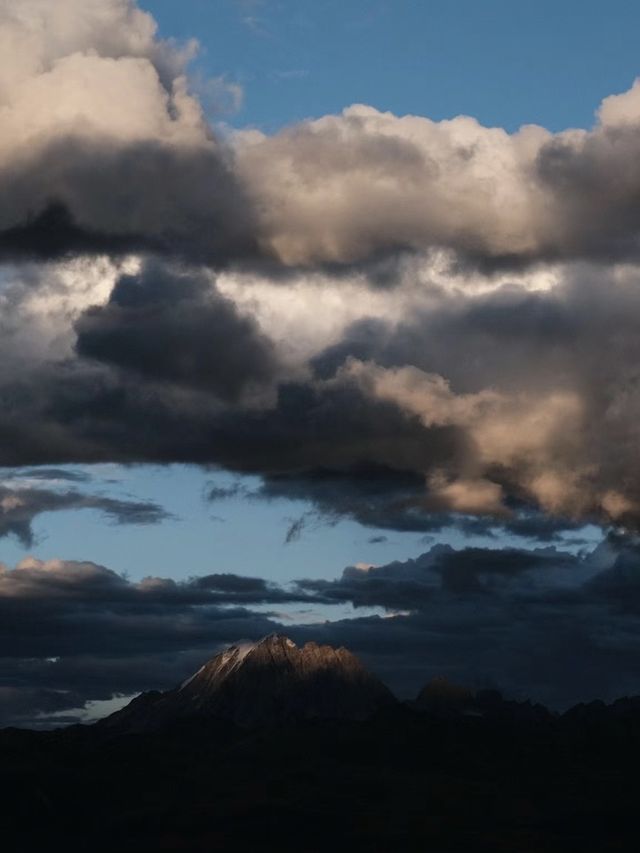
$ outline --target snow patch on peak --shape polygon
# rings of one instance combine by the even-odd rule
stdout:
[[[249,641],[245,641],[237,643],[230,647],[221,654],[220,658],[221,667],[225,667],[227,674],[239,667],[246,657],[257,647],[258,643]]]
[[[237,663],[241,662],[253,649],[255,649],[258,644],[259,643],[247,641],[238,643],[231,647],[230,651],[237,655]]]
[[[278,633],[273,633],[268,635],[267,635],[260,640],[256,645],[269,645],[273,643],[284,642],[288,648],[297,648],[296,644],[289,638],[282,634]]]

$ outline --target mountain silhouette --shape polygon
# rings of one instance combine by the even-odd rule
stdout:
[[[274,725],[299,720],[322,719],[364,720],[397,701],[387,687],[366,669],[355,655],[346,649],[310,642],[300,647],[284,635],[272,634],[255,643],[238,643],[212,658],[182,684],[169,691],[143,693],[123,708],[98,723],[103,728],[133,731],[153,730],[184,719],[201,718],[228,720],[242,726]]]

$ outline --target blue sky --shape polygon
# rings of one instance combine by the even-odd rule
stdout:
[[[171,517],[157,525],[119,525],[107,522],[102,514],[90,509],[43,513],[34,520],[34,545],[27,547],[11,536],[2,541],[2,561],[12,565],[28,554],[72,560],[91,560],[127,574],[133,582],[149,575],[182,578],[214,572],[224,572],[267,577],[282,583],[303,577],[334,577],[344,566],[359,563],[377,564],[407,559],[427,549],[433,542],[497,545],[484,537],[464,537],[452,530],[433,535],[366,528],[349,519],[331,523],[312,519],[297,540],[285,542],[289,526],[310,509],[304,501],[287,500],[259,501],[237,495],[212,503],[205,499],[209,488],[231,489],[239,483],[249,490],[257,488],[259,479],[203,470],[197,466],[123,466],[110,464],[94,466],[60,466],[60,470],[87,475],[87,482],[73,487],[89,494],[102,494],[117,498],[155,501],[169,512]],[[40,481],[39,487],[69,488],[69,483]]]
[[[345,565],[358,562],[378,563],[411,556],[425,546],[422,534],[379,533],[385,535],[385,542],[369,543],[377,533],[347,520],[334,525],[311,525],[296,542],[284,543],[290,523],[309,509],[305,502],[284,500],[265,502],[233,497],[211,504],[204,498],[208,485],[229,488],[240,481],[248,488],[256,488],[258,478],[239,478],[223,472],[206,472],[196,466],[135,466],[101,465],[93,467],[63,466],[62,470],[87,473],[92,479],[79,488],[88,493],[101,493],[120,498],[157,501],[173,516],[159,525],[118,525],[106,523],[104,517],[92,510],[77,510],[43,514],[34,522],[35,544],[26,548],[13,537],[2,541],[2,561],[13,564],[29,553],[72,560],[92,559],[138,580],[149,575],[182,578],[216,571],[269,577],[280,582],[308,576],[332,577]],[[64,489],[69,484],[57,484]]]
[[[461,114],[474,115],[481,123],[514,129],[525,123],[539,123],[552,130],[591,126],[596,105],[610,93],[627,89],[637,74],[637,5],[632,2],[524,0],[516,3],[505,0],[348,0],[185,0],[147,0],[140,5],[152,12],[163,36],[187,39],[196,36],[203,47],[197,65],[207,75],[223,75],[244,87],[244,108],[230,120],[235,124],[253,124],[269,131],[302,118],[340,111],[346,105],[361,102],[399,114],[413,113],[439,119]]]

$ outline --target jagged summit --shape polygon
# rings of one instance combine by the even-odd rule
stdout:
[[[346,649],[309,642],[300,648],[285,635],[272,634],[256,642],[243,642],[235,644],[213,658],[175,689],[162,693],[157,692],[142,694],[121,710],[102,721],[101,725],[136,730],[156,728],[176,720],[192,717],[228,719],[242,725],[265,725],[303,719],[364,719],[396,701],[386,686],[366,670],[356,656]]]

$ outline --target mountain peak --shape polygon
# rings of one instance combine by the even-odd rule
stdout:
[[[344,647],[336,648],[311,641],[300,647],[285,635],[274,633],[254,642],[238,642],[212,658],[174,690],[156,694],[148,700],[138,697],[126,707],[107,718],[101,725],[124,727],[133,731],[159,727],[175,720],[194,717],[227,719],[241,725],[265,725],[303,719],[365,719],[381,708],[395,703],[395,698],[381,681],[367,671],[357,657]]]

